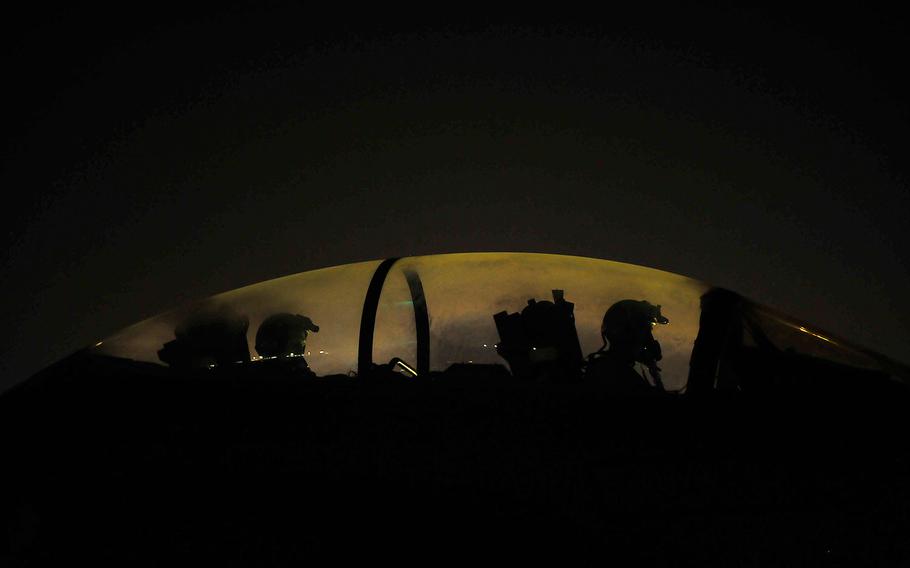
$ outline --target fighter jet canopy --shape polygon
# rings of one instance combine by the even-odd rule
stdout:
[[[570,302],[582,354],[587,355],[605,346],[601,328],[605,312],[619,300],[644,301],[658,307],[669,323],[655,326],[652,332],[662,347],[664,382],[668,390],[681,390],[686,384],[691,353],[699,330],[702,297],[711,287],[703,282],[656,269],[599,259],[547,254],[515,253],[468,253],[409,257],[356,263],[309,271],[226,292],[141,322],[104,339],[91,349],[94,353],[162,364],[162,348],[188,331],[188,323],[220,313],[226,321],[225,333],[246,335],[246,343],[209,364],[252,364],[273,354],[257,353],[257,332],[265,321],[281,313],[308,318],[289,345],[298,345],[315,375],[355,374],[366,357],[379,364],[398,358],[415,368],[419,361],[430,371],[443,371],[456,363],[480,364],[505,363],[495,347],[501,338],[493,315],[502,312],[519,312],[531,302]],[[752,321],[763,330],[762,337],[783,350],[790,349],[862,368],[881,369],[877,355],[851,346],[811,326],[752,303]]]

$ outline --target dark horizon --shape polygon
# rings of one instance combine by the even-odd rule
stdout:
[[[126,13],[23,10],[9,18],[3,42],[9,89],[2,175],[9,197],[4,211],[3,308],[5,329],[0,365],[1,391],[72,351],[179,304],[279,276],[362,260],[419,254],[505,250],[579,255],[628,262],[674,272],[728,288],[906,363],[910,340],[906,211],[910,211],[905,156],[908,98],[898,75],[906,45],[902,19],[885,12],[823,16],[733,10],[653,15],[631,9],[603,22],[580,25],[388,25],[312,13],[290,2],[263,8],[235,7],[216,13],[159,11],[140,21]]]

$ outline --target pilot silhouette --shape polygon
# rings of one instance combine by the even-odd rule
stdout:
[[[285,313],[278,313],[270,316],[264,320],[257,331],[255,347],[260,356],[283,358],[294,356],[303,356],[306,351],[306,341],[308,332],[319,332],[319,327],[309,317],[297,314]]]
[[[233,363],[249,361],[250,357],[246,334],[249,323],[248,317],[236,313],[229,305],[213,305],[201,309],[180,323],[175,330],[175,339],[166,343],[158,352],[159,358],[173,368],[209,368],[229,365]]]
[[[647,392],[655,390],[664,391],[660,370],[656,363],[662,359],[660,344],[653,338],[652,329],[655,325],[669,323],[668,319],[661,314],[661,305],[655,306],[644,300],[640,301],[627,299],[615,303],[605,313],[601,328],[604,345],[599,351],[589,355],[586,376],[594,380],[605,381],[608,388],[621,392]],[[635,370],[635,363],[640,363],[645,366],[654,383],[653,388],[644,376]]]

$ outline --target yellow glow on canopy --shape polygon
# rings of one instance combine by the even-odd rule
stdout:
[[[482,344],[496,344],[499,338],[491,315],[502,310],[513,312],[522,310],[530,299],[552,301],[552,289],[564,289],[566,300],[575,304],[576,326],[583,351],[586,355],[601,347],[600,327],[605,311],[615,302],[624,299],[647,300],[656,305],[660,304],[671,324],[655,327],[654,334],[662,346],[664,358],[660,365],[665,371],[665,382],[669,388],[682,388],[688,374],[688,359],[697,331],[700,312],[700,296],[709,288],[705,284],[680,275],[625,263],[581,257],[530,253],[465,253],[404,258],[394,268],[400,270],[414,270],[420,275],[425,291],[431,319],[431,355],[434,369],[443,369],[453,362],[500,363],[504,360],[492,349],[483,349]]]
[[[506,363],[492,347],[499,339],[492,316],[499,311],[520,312],[530,299],[552,300],[552,289],[564,289],[566,300],[575,304],[576,328],[585,355],[601,347],[600,326],[604,313],[614,302],[624,299],[646,300],[661,307],[671,324],[654,327],[654,334],[663,347],[664,359],[661,363],[668,388],[680,388],[686,381],[689,355],[697,332],[700,297],[709,286],[683,276],[634,265],[592,258],[532,253],[463,253],[403,258],[394,265],[385,282],[379,304],[375,329],[374,362],[385,363],[397,356],[412,366],[415,362],[415,330],[413,306],[404,273],[413,270],[422,280],[430,319],[431,370],[444,370],[453,362]],[[248,338],[251,356],[256,359],[255,336],[260,323],[276,312],[300,313],[311,318],[321,329],[307,338],[308,362],[316,374],[346,373],[356,369],[360,320],[367,288],[380,261],[370,261],[305,272],[237,289],[142,322],[104,340],[98,352],[140,360],[158,362],[157,351],[174,337],[175,327],[196,311],[214,306],[226,307],[249,319]]]
[[[803,332],[817,338],[821,340],[829,343],[836,344],[834,341],[818,333],[812,331],[803,326],[799,326],[798,329]]]

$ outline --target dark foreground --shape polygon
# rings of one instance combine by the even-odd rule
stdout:
[[[647,564],[749,566],[796,565],[910,565],[910,447],[906,424],[910,400],[903,387],[882,383],[863,388],[742,395],[617,397],[588,384],[552,385],[518,383],[495,368],[479,367],[422,380],[386,376],[310,378],[282,372],[176,376],[158,367],[75,356],[0,398],[2,429],[2,566],[70,565],[79,560],[146,566],[193,562],[219,566],[294,564],[354,559],[395,564],[535,560],[580,564]]]

